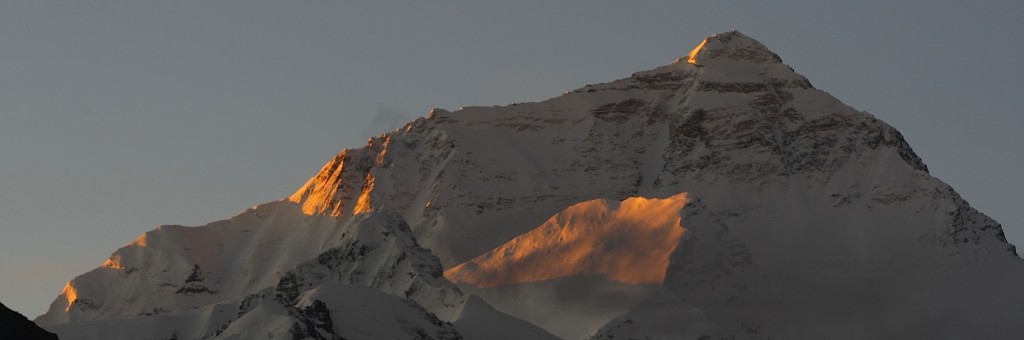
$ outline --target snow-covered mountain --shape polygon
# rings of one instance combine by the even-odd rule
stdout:
[[[1018,319],[1024,315],[1024,264],[1003,236],[1000,225],[967,205],[949,186],[934,178],[895,129],[817,89],[759,42],[735,31],[711,36],[677,62],[607,83],[587,86],[542,102],[433,111],[400,129],[371,139],[365,147],[344,150],[287,200],[260,205],[229,220],[198,227],[164,226],[148,233],[113,254],[101,267],[73,279],[37,323],[65,338],[370,338],[694,338],[711,337],[807,339],[828,338],[1014,338],[1024,330]]]

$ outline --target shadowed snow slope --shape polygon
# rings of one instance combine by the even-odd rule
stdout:
[[[479,297],[471,296],[463,308],[462,315],[454,324],[466,338],[478,339],[501,340],[505,339],[512,340],[524,339],[539,340],[552,340],[558,338],[530,323],[507,315],[496,310]]]
[[[534,324],[563,339],[577,339],[586,338],[614,318],[628,312],[643,302],[659,294],[663,288],[653,284],[630,285],[609,280],[603,276],[595,275],[578,275],[543,281],[508,285],[487,288],[463,287],[465,292],[479,296],[499,311]]]

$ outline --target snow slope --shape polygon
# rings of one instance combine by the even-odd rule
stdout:
[[[462,337],[451,324],[440,320],[413,302],[364,286],[326,283],[304,292],[295,301],[286,303],[269,296],[258,294],[241,302],[223,303],[163,315],[131,318],[98,320],[60,324],[49,326],[64,339],[345,339],[457,339]]]
[[[664,278],[670,255],[684,235],[680,212],[686,202],[686,194],[682,193],[665,199],[649,199],[634,197],[621,202],[610,202],[606,200],[593,200],[579,203],[552,217],[542,225],[481,256],[445,271],[445,277],[457,284],[466,284],[481,288],[548,280],[561,277],[585,274],[601,275],[613,281],[631,284],[654,283],[660,284]]]
[[[732,293],[746,289],[736,283],[759,282],[760,270],[752,264],[748,249],[731,236],[727,227],[709,212],[700,199],[682,193],[663,199],[629,198],[619,203],[600,199],[576,204],[553,216],[542,225],[481,256],[445,271],[445,275],[465,291],[479,295],[503,312],[533,323],[562,338],[577,339],[589,337],[641,337],[647,332],[656,338],[668,334],[697,338],[701,336],[730,336],[744,332],[739,326],[727,323],[721,327],[704,315],[701,310],[678,298],[663,285],[669,266],[676,268],[671,274],[691,280],[701,280],[699,287],[715,294]],[[644,320],[645,328],[638,328],[638,320]]]
[[[264,204],[247,210],[232,219],[216,222],[200,227],[162,226],[141,236],[116,252],[99,267],[70,281],[45,314],[36,320],[41,325],[65,322],[162,314],[170,311],[199,307],[226,300],[238,300],[251,293],[276,284],[281,273],[291,269],[299,263],[314,257],[335,244],[344,230],[336,219],[328,216],[306,216],[292,202],[280,201]]]
[[[499,340],[506,339],[510,340],[525,339],[545,340],[558,338],[530,323],[507,315],[494,309],[482,299],[477,296],[471,296],[463,308],[462,315],[454,324],[466,338]]]
[[[328,216],[305,215],[296,203],[282,201],[255,207],[231,219],[200,227],[160,227],[119,250],[99,268],[72,280],[64,292],[36,322],[67,339],[137,339],[141,338],[234,339],[307,337],[329,339],[341,337],[405,339],[425,337],[438,339],[463,338],[453,324],[469,316],[470,339],[488,339],[492,334],[476,325],[492,321],[510,323],[516,320],[478,301],[474,306],[482,315],[467,314],[462,307],[469,298],[441,276],[441,263],[411,237],[410,231],[402,218],[386,211],[369,211],[342,222]],[[522,321],[516,332],[504,331],[502,335],[545,333]]]
[[[340,285],[369,287],[427,310],[413,325],[443,323],[429,332],[448,335],[446,322],[480,325],[462,310],[470,298],[441,276],[443,268],[457,268],[450,276],[500,311],[532,322],[561,337],[619,336],[663,338],[670,334],[799,339],[836,338],[1013,338],[1024,330],[1017,320],[1024,315],[1024,265],[996,222],[970,207],[953,189],[931,175],[897,130],[868,114],[846,106],[799,75],[759,42],[736,31],[711,36],[677,62],[611,82],[587,86],[542,102],[496,107],[466,107],[453,112],[437,109],[397,130],[373,138],[362,148],[344,150],[287,200],[257,207],[230,220],[195,228],[163,227],[120,249],[103,266],[72,280],[38,322],[56,331],[119,319],[150,322],[156,318],[180,318],[195,335],[209,336],[241,319],[264,320],[267,330],[333,337],[344,330],[328,327],[323,311],[344,310],[332,299],[358,289]],[[503,252],[567,256],[586,246],[616,244],[607,218],[581,219],[574,223],[545,223],[554,216],[573,216],[573,206],[600,199],[608,207],[632,197],[669,201],[685,191],[687,200],[680,214],[686,231],[666,258],[636,277],[607,264],[621,255],[611,247],[591,249],[585,259],[554,263],[503,256]],[[599,231],[576,242],[553,242],[544,232],[579,229]],[[672,230],[653,220],[624,223],[634,230]],[[247,311],[234,318],[213,318],[219,305]],[[694,326],[682,330],[663,316],[676,315]],[[305,295],[325,300],[306,315]],[[649,303],[659,296],[672,304]],[[519,324],[502,317],[501,325]]]

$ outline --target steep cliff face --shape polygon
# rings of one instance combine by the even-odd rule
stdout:
[[[274,332],[326,337],[342,335],[336,299],[365,287],[402,301],[414,307],[400,315],[421,315],[414,324],[436,337],[456,337],[460,323],[479,337],[481,321],[465,305],[504,325],[527,325],[527,320],[560,337],[663,337],[673,334],[751,338],[1003,338],[1024,332],[1015,320],[1024,314],[1024,266],[996,223],[969,206],[950,187],[932,176],[898,131],[865,112],[857,111],[818,89],[759,42],[735,31],[711,36],[674,63],[607,83],[587,86],[543,102],[434,111],[398,129],[371,139],[365,147],[344,150],[287,200],[259,206],[232,219],[197,228],[161,227],[119,250],[99,268],[72,280],[39,322],[62,332],[93,328],[115,318],[129,318],[148,329],[162,319],[197,337],[218,337],[263,322]],[[221,307],[236,310],[233,317],[213,317]],[[441,276],[445,269],[461,290]],[[637,244],[657,244],[639,251]],[[535,328],[525,334],[548,334]]]

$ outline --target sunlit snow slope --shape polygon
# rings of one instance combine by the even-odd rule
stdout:
[[[512,284],[542,281],[576,275],[601,275],[613,281],[629,284],[659,283],[663,282],[670,255],[684,234],[680,213],[686,202],[686,193],[663,199],[630,198],[620,203],[601,200],[581,202],[552,217],[542,225],[477,258],[447,270],[444,276],[458,284],[467,284],[482,288]]]

